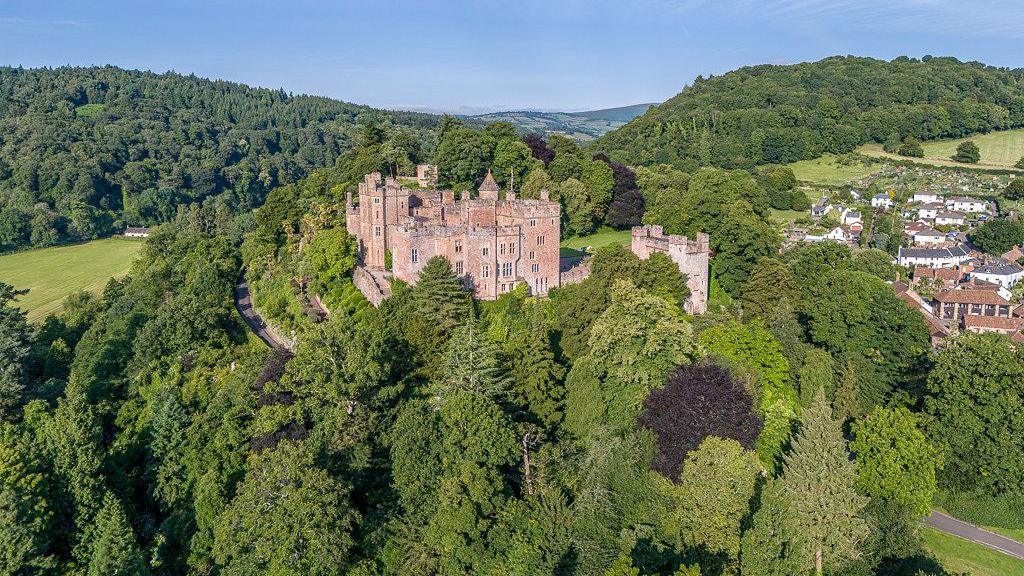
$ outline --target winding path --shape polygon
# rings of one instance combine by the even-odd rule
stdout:
[[[972,524],[962,521],[940,512],[933,510],[930,515],[922,520],[923,524],[944,533],[959,537],[995,550],[1015,558],[1024,560],[1024,544],[1018,541],[978,527]]]
[[[236,309],[254,333],[271,348],[292,349],[291,343],[281,337],[258,315],[253,307],[248,281],[242,279],[235,285],[234,296]]]

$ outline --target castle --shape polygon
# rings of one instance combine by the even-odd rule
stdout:
[[[346,199],[346,223],[348,232],[357,239],[362,264],[371,270],[382,271],[389,267],[395,278],[414,284],[421,270],[433,256],[443,256],[451,262],[455,272],[478,299],[492,300],[526,282],[532,295],[546,295],[549,290],[559,286],[560,205],[542,192],[540,199],[518,199],[511,189],[502,201],[499,188],[492,175],[488,172],[474,199],[465,194],[461,200],[455,201],[454,191],[427,189],[409,189],[394,178],[373,173],[365,176],[358,188],[359,202],[354,206],[350,193]],[[417,168],[418,184],[432,184],[437,170],[425,165]]]
[[[631,244],[631,251],[640,258],[645,260],[655,253],[665,254],[678,266],[680,271],[687,276],[687,285],[690,291],[690,296],[684,304],[685,311],[696,316],[705,313],[707,308],[709,277],[709,235],[699,232],[695,240],[689,240],[686,236],[672,235],[665,235],[661,226],[653,225],[632,227]]]

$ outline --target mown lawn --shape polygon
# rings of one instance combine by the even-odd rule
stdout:
[[[580,250],[589,247],[596,249],[611,244],[629,245],[631,241],[631,230],[624,230],[602,229],[595,233],[587,236],[568,238],[562,241],[561,248],[565,249]],[[563,250],[563,256],[565,256],[565,250]]]
[[[848,165],[840,163],[835,155],[827,154],[819,158],[795,162],[787,165],[793,170],[798,180],[815,184],[830,186],[835,186],[847,184],[874,173],[882,169],[880,164],[865,164],[855,161]]]
[[[100,292],[110,278],[126,276],[133,261],[144,245],[144,240],[111,238],[81,244],[38,249],[0,256],[0,281],[12,285],[17,289],[30,289],[29,293],[19,298],[19,306],[28,312],[29,321],[38,320],[58,311],[67,295],[83,290]]]
[[[939,561],[948,571],[969,573],[973,576],[1024,576],[1024,562],[985,547],[954,536],[948,535],[929,528],[924,528],[922,534],[927,546]]]

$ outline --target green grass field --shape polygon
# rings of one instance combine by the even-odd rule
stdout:
[[[830,186],[835,186],[847,184],[874,173],[881,169],[881,165],[875,164],[870,165],[855,161],[848,165],[837,162],[836,155],[826,154],[825,156],[812,160],[799,161],[788,165],[793,171],[798,180],[815,184]]]
[[[27,288],[31,291],[19,299],[20,307],[27,311],[30,322],[38,320],[58,311],[67,295],[83,290],[99,292],[110,278],[124,276],[129,270],[131,263],[144,245],[144,241],[119,238],[111,238],[82,244],[33,250],[0,256],[0,281],[12,285],[19,290]]]
[[[925,158],[908,158],[884,152],[879,144],[867,144],[858,149],[858,152],[871,156],[905,160],[945,167],[992,168],[1004,169],[1011,168],[1024,156],[1024,130],[1018,129],[981,134],[961,139],[923,142]],[[972,140],[978,145],[982,158],[978,164],[966,164],[955,162],[950,159],[958,145],[965,140]]]
[[[927,546],[939,561],[947,570],[955,572],[966,572],[974,576],[1024,576],[1024,562],[977,544],[927,528],[921,532]]]
[[[590,246],[596,249],[611,244],[628,245],[631,241],[631,230],[622,230],[602,229],[597,232],[588,236],[568,238],[561,243],[561,248],[565,249],[580,250]],[[566,255],[564,249],[563,256]]]

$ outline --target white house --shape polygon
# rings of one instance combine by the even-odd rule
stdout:
[[[845,230],[841,227],[835,227],[835,228],[822,235],[817,235],[807,234],[804,238],[805,241],[809,243],[816,243],[830,240],[840,242],[847,242],[849,238]]]
[[[966,214],[954,211],[947,212],[940,212],[935,215],[935,224],[943,226],[960,226],[966,223]]]
[[[954,211],[972,213],[987,212],[987,203],[980,199],[962,196],[955,196],[946,199],[945,203],[947,207]]]
[[[930,203],[939,202],[942,200],[938,194],[931,192],[916,192],[912,198],[912,202],[917,203]]]
[[[947,268],[957,266],[971,258],[969,251],[961,245],[953,248],[899,248],[897,260],[900,266],[924,266],[932,268]]]
[[[933,220],[939,212],[945,210],[945,205],[940,202],[933,202],[931,203],[926,203],[919,207],[918,212],[918,217],[922,219]]]
[[[828,203],[827,199],[823,199],[811,207],[811,216],[818,218],[823,217],[829,213],[833,209],[832,205]]]
[[[1014,262],[1004,263],[987,264],[977,268],[970,273],[972,278],[1000,285],[1005,288],[1009,288],[1020,282],[1024,275],[1024,268]]]
[[[849,225],[854,223],[858,223],[862,222],[862,217],[860,211],[849,209],[845,209],[841,215],[841,223],[845,225]]]
[[[150,234],[150,228],[146,227],[126,227],[124,234],[125,237],[138,238],[147,238]]]
[[[938,245],[946,242],[946,238],[944,234],[933,229],[928,229],[919,231],[914,233],[913,238],[913,244],[921,246]]]
[[[886,193],[880,193],[873,196],[871,200],[871,206],[874,208],[890,208],[893,206],[893,202],[891,198]]]

